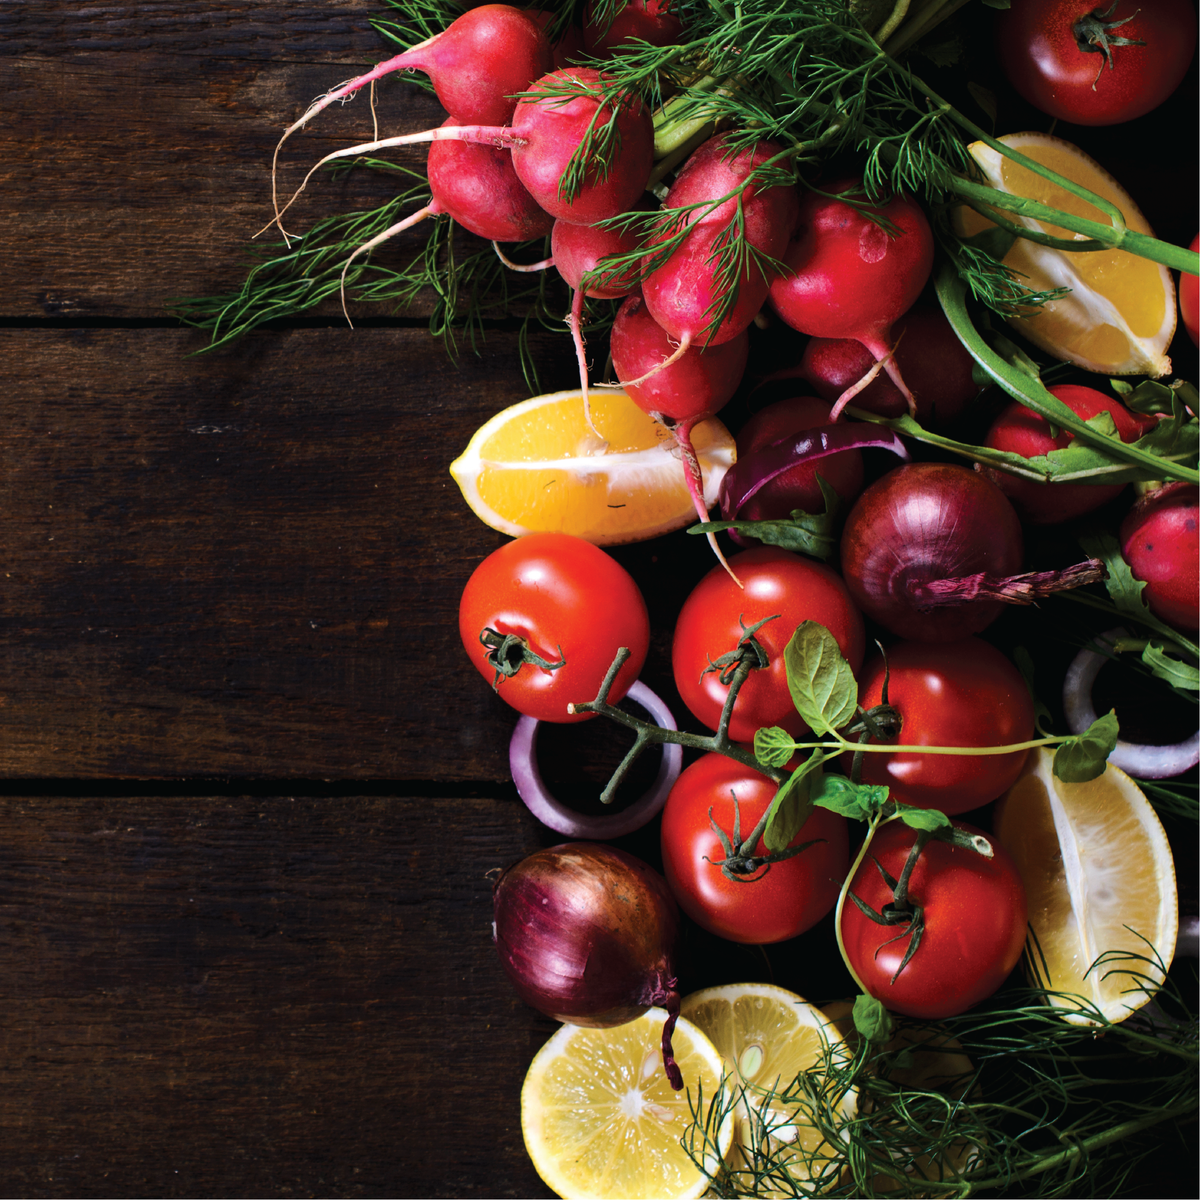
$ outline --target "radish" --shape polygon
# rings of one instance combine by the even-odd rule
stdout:
[[[1181,481],[1170,483],[1141,497],[1122,522],[1119,531],[1122,552],[1135,578],[1144,582],[1143,597],[1154,615],[1194,639],[1200,620],[1200,488]]]
[[[284,142],[332,103],[350,99],[358,90],[397,70],[421,70],[429,75],[442,106],[461,124],[505,125],[511,118],[516,106],[516,96],[553,68],[552,49],[541,27],[526,13],[509,5],[488,4],[466,12],[439,34],[386,61],[319,98],[282,135],[274,151],[272,167],[272,197],[277,225],[281,216],[275,185],[278,157]]]
[[[766,299],[774,265],[787,246],[798,213],[795,187],[749,180],[754,171],[783,152],[780,146],[766,141],[731,155],[726,136],[720,135],[703,143],[688,159],[668,193],[663,209],[681,209],[675,229],[661,229],[651,237],[650,247],[666,242],[676,230],[685,229],[681,241],[643,280],[643,297],[651,315],[677,345],[673,355],[682,356],[694,345],[717,346],[736,337],[749,326]],[[729,271],[722,269],[718,257],[727,246],[736,251]],[[715,329],[708,333],[708,327],[720,317]]]
[[[809,191],[801,200],[797,235],[788,248],[784,260],[791,273],[779,277],[771,284],[770,302],[783,321],[799,332],[822,338],[852,338],[862,343],[875,361],[881,363],[905,399],[910,414],[916,415],[916,403],[891,355],[894,348],[889,330],[918,298],[930,276],[933,260],[933,235],[927,219],[915,200],[900,194],[881,207],[866,204],[860,181],[838,183],[830,188],[832,196]],[[856,392],[854,387],[841,394],[832,411],[835,419]],[[863,203],[854,206],[840,196],[853,196]],[[871,216],[890,224],[896,232],[889,232]]]
[[[457,141],[438,141],[431,144],[427,164],[427,174],[432,196],[430,203],[358,247],[346,262],[342,274],[342,308],[349,321],[345,298],[345,279],[354,259],[431,215],[447,214],[472,233],[496,242],[524,241],[544,236],[551,231],[553,220],[533,199],[517,177],[509,153],[488,145]],[[443,128],[457,126],[458,122],[452,117],[443,123]]]
[[[285,139],[333,102],[346,99],[365,86],[398,70],[419,70],[427,74],[443,107],[461,122],[475,124],[505,124],[511,117],[519,93],[553,68],[552,49],[543,29],[529,13],[505,4],[487,4],[464,13],[439,34],[384,62],[319,98],[284,135]]]
[[[283,211],[300,195],[314,172],[327,162],[399,146],[444,140],[458,140],[509,149],[516,174],[538,204],[555,219],[591,225],[632,208],[643,195],[653,163],[653,127],[651,115],[639,97],[615,91],[601,73],[590,68],[567,68],[539,78],[515,107],[511,126],[451,125],[353,146],[326,156],[312,168]]]
[[[672,431],[680,449],[689,493],[701,522],[708,519],[708,506],[704,500],[702,475],[691,439],[691,430],[700,421],[718,412],[734,394],[743,376],[749,352],[749,334],[747,328],[718,345],[701,348],[693,345],[682,354],[674,350],[668,335],[654,320],[641,295],[632,295],[622,305],[614,321],[610,341],[613,366],[626,392],[642,409],[658,419],[673,420]],[[706,535],[720,563],[730,570],[713,534]]]
[[[1125,485],[1036,482],[992,468],[982,469],[1007,496],[1022,519],[1030,524],[1048,525],[1061,523],[1095,510],[1119,494]],[[1045,418],[1013,400],[998,415],[989,429],[985,442],[988,447],[1033,458],[1070,445],[1075,435],[1067,430],[1054,430]],[[1135,441],[1155,428],[1156,420],[1133,413],[1117,400],[1093,388],[1077,385],[1055,385],[1048,390],[1078,416],[1087,421],[1105,411],[1112,417],[1118,436],[1126,443]]]
[[[615,274],[595,274],[601,261],[608,256],[632,254],[638,247],[637,235],[608,230],[595,226],[573,224],[562,220],[554,222],[551,234],[552,262],[572,291],[572,307],[567,320],[575,346],[587,425],[599,437],[591,421],[588,374],[582,330],[584,296],[599,299],[616,299],[626,296],[637,288],[636,267],[629,267]]]
[[[939,305],[919,301],[891,327],[895,343],[894,360],[916,403],[916,418],[927,427],[941,428],[952,422],[980,390],[972,376],[973,360],[954,332]],[[807,343],[801,361],[801,373],[818,395],[832,404],[870,371],[876,361],[863,344],[852,338],[813,338]],[[887,375],[874,379],[852,398],[855,406],[884,417],[896,417],[908,412],[907,400]]]
[[[612,58],[622,50],[635,50],[639,41],[655,46],[677,45],[683,35],[683,24],[673,10],[674,0],[630,0],[618,5],[609,22],[605,25],[597,14],[598,0],[589,0],[584,13],[584,44],[589,55],[603,59]]]

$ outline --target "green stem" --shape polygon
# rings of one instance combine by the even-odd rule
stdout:
[[[896,819],[898,814],[893,814],[885,818],[881,807],[872,814],[862,844],[843,881],[835,907],[833,919],[837,945],[844,964],[854,982],[861,992],[869,995],[868,990],[854,969],[844,943],[842,928],[842,914],[851,883],[865,858],[871,843],[880,825]]]
[[[1089,426],[1064,403],[1047,391],[1038,380],[1012,366],[993,350],[975,328],[966,309],[966,287],[951,263],[945,263],[939,272],[934,284],[944,312],[960,341],[979,365],[1008,393],[1055,425],[1070,430],[1089,445],[1100,447],[1113,456],[1151,468],[1162,476],[1200,484],[1200,472],[1102,434]]]
[[[1194,1101],[1190,1103],[1156,1111],[1145,1116],[1127,1121],[1084,1139],[1061,1151],[1041,1157],[1031,1165],[990,1179],[970,1180],[971,1193],[975,1193],[997,1188],[1010,1188],[1013,1182],[1045,1173],[1165,1122],[1183,1118],[1196,1113],[1197,1105]]]

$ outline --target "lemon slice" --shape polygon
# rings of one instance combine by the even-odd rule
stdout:
[[[472,510],[489,526],[516,537],[529,532],[565,532],[601,545],[640,541],[678,529],[696,519],[676,441],[669,430],[642,410],[622,390],[590,390],[590,408],[598,439],[585,422],[581,391],[575,390],[534,397],[501,411],[479,429],[449,469]],[[715,504],[719,484],[736,457],[734,439],[715,417],[693,427],[692,441],[701,465],[706,504]]]
[[[732,1084],[740,1090],[734,1144],[727,1158],[727,1168],[734,1179],[757,1179],[756,1195],[818,1194],[838,1184],[845,1166],[845,1148],[840,1139],[830,1140],[829,1133],[854,1118],[858,1093],[836,1076],[849,1067],[853,1056],[837,1027],[816,1008],[793,993],[773,985],[746,983],[704,989],[683,999],[682,1013],[707,1034],[724,1059]]]
[[[1002,261],[1025,277],[1019,282],[1036,291],[1067,287],[1071,293],[1027,315],[1008,318],[1011,325],[1044,351],[1091,371],[1112,375],[1143,374],[1161,376],[1170,373],[1171,364],[1166,352],[1176,325],[1175,287],[1168,268],[1118,249],[1068,253],[1019,238]],[[999,138],[1004,144],[1117,205],[1131,230],[1152,235],[1152,230],[1128,193],[1102,167],[1072,144],[1044,133],[1019,133]],[[1024,196],[1075,215],[1108,224],[1103,212],[979,141],[968,148],[992,186],[1003,192]],[[969,237],[993,225],[983,216],[965,207],[954,210],[956,232]],[[1047,223],[1005,212],[1007,220],[1060,238],[1082,240],[1082,236]]]
[[[689,1103],[702,1104],[706,1114],[721,1088],[722,1059],[707,1037],[688,1020],[679,1019],[671,1041],[686,1088],[674,1092],[667,1079],[661,1058],[661,1037],[666,1013],[654,1007],[632,1022],[610,1028],[561,1027],[534,1057],[521,1092],[521,1120],[526,1148],[539,1175],[563,1200],[614,1200],[695,1198],[704,1194],[733,1138],[732,1118],[728,1116],[711,1132],[717,1147],[707,1147],[698,1133],[694,1147],[710,1171],[707,1175],[699,1169],[682,1143],[693,1121]]]
[[[1053,752],[1042,747],[1031,754],[1024,774],[1000,801],[995,814],[994,832],[1016,862],[1027,891],[1031,936],[1026,959],[1033,982],[1050,990],[1086,998],[1109,1021],[1118,1022],[1151,999],[1174,955],[1178,926],[1178,902],[1172,853],[1158,816],[1133,779],[1110,763],[1099,778],[1083,783],[1065,783],[1052,775]],[[1096,1023],[1080,1012],[1068,1016],[1079,1024]],[[1051,1003],[1074,1008],[1067,999],[1051,996]]]

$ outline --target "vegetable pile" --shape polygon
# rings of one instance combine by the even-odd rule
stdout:
[[[326,156],[289,199],[276,190],[276,226],[323,165],[401,170],[377,156],[429,142],[428,178],[376,212],[325,221],[266,255],[238,293],[180,309],[212,333],[213,344],[334,296],[404,301],[433,283],[440,332],[484,332],[496,307],[572,338],[586,437],[562,475],[562,500],[595,482],[577,465],[621,451],[605,437],[592,389],[613,382],[661,427],[716,561],[675,612],[669,665],[656,649],[647,605],[633,574],[591,542],[561,532],[561,517],[545,505],[481,563],[462,593],[460,631],[466,655],[520,718],[510,753],[518,790],[537,817],[570,841],[506,865],[495,883],[495,936],[507,974],[528,1003],[558,1020],[601,1028],[637,1020],[651,1006],[667,1009],[661,1060],[673,1089],[685,1086],[670,1052],[686,987],[729,983],[790,957],[788,969],[807,998],[829,1003],[855,993],[853,1051],[774,1083],[782,1095],[819,1075],[860,1093],[858,1108],[815,1106],[821,1172],[800,1172],[790,1143],[732,1087],[690,1101],[693,1125],[682,1143],[716,1194],[1094,1194],[1100,1180],[1118,1189],[1130,1139],[1196,1119],[1195,897],[1177,895],[1173,852],[1194,858],[1200,685],[1195,250],[1158,240],[1123,189],[1056,129],[1057,136],[993,137],[997,96],[971,82],[965,23],[995,20],[996,53],[1014,93],[1051,117],[1085,127],[1142,118],[1178,93],[1193,109],[1195,10],[1186,0],[546,0],[542,8],[397,1],[378,25],[403,51],[317,101],[283,134],[275,178],[289,177],[296,134],[333,103],[405,72],[405,84],[432,87],[449,118],[434,130],[378,136]],[[538,723],[597,724],[598,716],[632,730],[634,742],[599,798],[608,806],[647,749],[661,748],[659,776],[642,799],[607,816],[553,796],[535,762]],[[1098,668],[1117,659],[1155,710],[1182,714],[1183,737],[1144,719],[1122,730]],[[972,1076],[949,1086],[904,1073],[911,1046],[952,1046]],[[736,435],[738,459],[718,480],[693,446],[693,430],[719,413]],[[430,240],[416,260],[381,265],[385,242],[422,221]],[[953,104],[920,77],[958,47],[958,90]],[[1136,879],[1086,849],[1125,838]],[[1125,923],[1104,907],[1138,895],[1154,914]],[[1061,945],[1077,938],[1080,982],[1063,986]],[[465,256],[450,248],[456,226],[492,245]],[[726,1154],[731,1113],[748,1123]]]

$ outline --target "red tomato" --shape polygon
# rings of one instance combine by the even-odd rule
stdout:
[[[518,637],[527,648],[550,664],[563,660],[564,665],[551,670],[526,662],[512,676],[499,681],[497,693],[519,712],[541,720],[564,723],[587,719],[590,714],[568,715],[567,704],[595,700],[600,685],[619,648],[627,647],[632,653],[614,682],[608,698],[614,703],[624,696],[641,671],[649,644],[649,620],[642,593],[625,569],[601,549],[582,539],[559,533],[533,533],[503,545],[480,563],[468,582],[460,601],[459,625],[462,642],[476,668],[491,684],[497,673],[480,638],[486,629]]]
[[[1022,519],[1032,524],[1058,524],[1094,510],[1118,495],[1125,485],[1103,485],[1040,483],[986,467],[984,472],[1008,497]],[[1062,429],[1053,438],[1048,420],[1014,400],[1000,412],[989,431],[985,440],[988,447],[1032,458],[1069,445],[1075,435]],[[1118,401],[1093,388],[1076,385],[1057,385],[1048,390],[1085,421],[1103,412],[1109,413],[1123,442],[1133,442],[1154,428],[1155,419],[1134,414]]]
[[[1184,272],[1180,276],[1178,292],[1180,313],[1187,332],[1194,344],[1200,344],[1200,276]],[[1200,249],[1200,232],[1193,239],[1189,247],[1193,251]]]
[[[773,780],[720,754],[710,753],[684,770],[670,793],[662,814],[661,838],[665,876],[681,908],[704,929],[734,942],[764,945],[789,939],[807,930],[833,908],[848,867],[848,838],[845,818],[822,808],[814,809],[795,842],[816,842],[791,858],[771,864],[764,874],[761,866],[749,881],[728,879],[719,867],[726,854],[710,823],[709,814],[731,838],[734,825],[734,796],[738,803],[741,836],[748,837],[777,791]],[[760,841],[753,853],[766,854]]]
[[[932,839],[924,846],[909,880],[909,900],[923,909],[924,928],[916,952],[900,970],[912,938],[904,925],[877,925],[848,898],[842,910],[841,931],[848,959],[867,991],[894,1012],[922,1019],[940,1019],[959,1014],[995,992],[1019,961],[1026,937],[1027,900],[1015,863],[995,839],[988,838],[994,857]],[[892,892],[878,870],[877,861],[898,881],[917,833],[898,820],[879,829],[849,889],[877,913],[892,902]],[[974,835],[980,831],[957,821],[955,827]]]
[[[755,635],[770,660],[767,667],[752,670],[738,695],[729,727],[731,740],[751,743],[758,728],[778,725],[795,737],[806,731],[788,691],[783,651],[799,623],[814,620],[829,629],[855,673],[861,665],[866,645],[862,619],[841,578],[825,565],[774,547],[758,547],[733,556],[729,565],[745,587],[739,589],[722,566],[714,567],[689,595],[677,619],[672,652],[674,678],[682,700],[697,719],[715,731],[728,690],[716,671],[707,670],[712,662],[735,648],[742,634],[742,624],[748,627],[766,617],[779,614],[778,619],[767,622]]]
[[[1151,111],[1169,97],[1183,79],[1194,55],[1197,37],[1197,23],[1193,0],[1121,0],[1109,7],[1094,0],[1012,0],[1011,6],[997,17],[997,47],[999,60],[1010,83],[1031,104],[1050,115],[1078,125],[1101,126],[1125,122]],[[1145,44],[1126,45],[1114,41],[1119,38]]]
[[[1034,707],[1024,680],[1014,665],[992,645],[974,637],[948,643],[898,642],[887,651],[888,701],[901,713],[900,745],[997,746],[1029,740],[1034,734]],[[1017,780],[1029,752],[1024,750],[998,755],[970,756],[909,753],[889,754],[869,752],[863,755],[862,782],[889,785],[891,799],[919,807],[937,809],[953,816],[995,800]],[[885,660],[879,655],[865,665],[859,677],[859,703],[866,709],[881,702]]]

